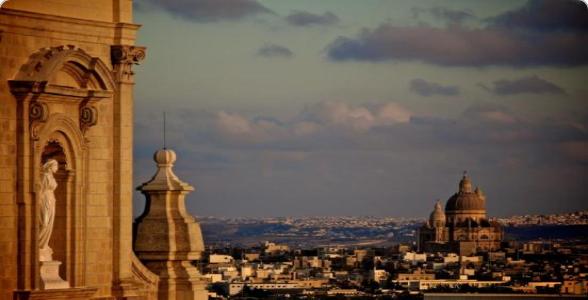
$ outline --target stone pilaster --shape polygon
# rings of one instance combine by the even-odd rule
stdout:
[[[136,236],[134,248],[136,254],[146,267],[159,276],[159,282],[158,299],[193,300],[207,299],[206,282],[192,262],[200,260],[204,249],[204,245],[200,227],[196,220],[185,209],[185,196],[195,188],[179,179],[173,172],[172,168],[176,158],[175,151],[163,149],[156,152],[154,156],[158,168],[157,172],[152,179],[138,188],[147,198],[145,212],[136,220]]]
[[[145,47],[126,45],[112,45],[111,50],[111,56],[117,91],[113,100],[113,202],[113,267],[114,271],[113,278],[113,295],[118,298],[137,296],[132,278],[132,208],[133,140],[133,94],[134,78],[133,65],[137,64],[145,58]]]

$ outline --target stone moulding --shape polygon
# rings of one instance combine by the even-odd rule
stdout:
[[[108,90],[98,90],[78,89],[74,89],[67,87],[56,86],[48,85],[46,81],[37,82],[33,81],[11,80],[9,84],[12,93],[16,95],[33,94],[37,95],[41,94],[61,96],[83,99],[89,98],[98,99],[110,98],[114,93]]]
[[[150,271],[147,267],[143,265],[139,259],[137,258],[135,254],[132,254],[131,261],[132,259],[132,271],[134,279],[142,284],[148,295],[146,295],[148,299],[157,299],[157,293],[159,282],[159,276]]]
[[[87,288],[75,288],[61,289],[45,290],[23,291],[15,291],[15,300],[83,300],[90,299],[96,292],[98,288]]]

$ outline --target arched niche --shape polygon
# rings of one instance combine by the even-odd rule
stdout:
[[[74,46],[61,46],[41,49],[33,54],[9,83],[11,91],[17,102],[17,157],[17,199],[19,219],[19,233],[18,289],[40,289],[39,274],[38,232],[37,217],[39,213],[36,192],[39,186],[41,165],[47,158],[56,158],[60,163],[60,169],[55,176],[58,183],[55,227],[50,242],[50,247],[55,247],[53,259],[61,261],[60,274],[73,287],[85,285],[85,253],[86,227],[85,223],[89,158],[88,149],[91,128],[98,123],[99,103],[112,101],[116,89],[111,69],[100,58],[93,57],[83,50]]]
[[[85,272],[84,264],[85,260],[86,212],[87,200],[86,193],[87,185],[88,147],[82,132],[74,121],[64,114],[50,115],[48,122],[39,127],[38,139],[32,143],[34,164],[37,171],[32,180],[36,190],[40,185],[40,174],[41,166],[49,159],[56,159],[59,163],[59,169],[54,175],[58,185],[55,191],[56,203],[55,221],[53,231],[49,244],[53,251],[53,259],[62,262],[60,273],[61,277],[68,281],[71,286],[84,286]],[[35,211],[38,215],[38,206]]]

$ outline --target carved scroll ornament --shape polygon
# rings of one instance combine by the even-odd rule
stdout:
[[[49,110],[47,104],[40,102],[37,101],[30,103],[29,108],[30,130],[30,135],[33,140],[38,140],[38,128],[40,124],[46,122],[49,115]]]

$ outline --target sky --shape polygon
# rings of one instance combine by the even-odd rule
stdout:
[[[486,1],[452,0],[135,0],[134,21],[141,24],[137,44],[147,47],[147,59],[136,68],[135,103],[134,180],[136,187],[150,179],[157,169],[151,155],[163,146],[162,113],[167,112],[166,145],[179,155],[174,170],[183,181],[196,187],[196,191],[188,195],[186,205],[191,214],[202,216],[253,217],[282,216],[365,216],[426,217],[438,199],[444,202],[457,190],[463,171],[486,193],[488,214],[492,216],[556,213],[588,209],[588,51],[588,8],[578,0],[530,0]],[[144,196],[135,192],[135,215],[143,211]]]

